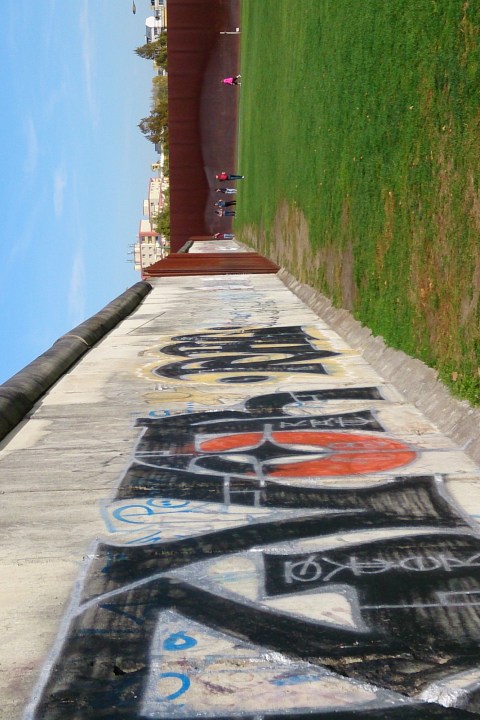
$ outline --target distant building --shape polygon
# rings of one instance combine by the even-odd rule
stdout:
[[[154,42],[163,31],[167,29],[167,21],[166,4],[160,2],[160,0],[154,0],[155,4],[155,15],[147,17],[145,22],[146,32],[146,43]]]
[[[143,213],[144,217],[140,222],[138,236],[138,242],[135,243],[133,252],[134,256],[134,269],[143,273],[143,269],[164,258],[170,251],[170,244],[168,240],[156,231],[155,226],[156,219],[159,213],[163,210],[165,203],[165,192],[168,187],[168,179],[161,174],[157,177],[151,177],[149,180],[148,191],[148,196],[143,202]]]
[[[166,27],[167,0],[151,0],[151,5],[156,19],[162,19],[164,22],[164,27]]]
[[[165,190],[168,185],[168,181],[161,176],[157,177],[149,178],[148,197],[143,204],[143,213],[145,217],[147,217],[151,224],[154,224],[156,217],[163,209],[165,202]]]
[[[164,239],[155,231],[150,220],[142,219],[139,226],[138,241],[134,246],[134,270],[142,272],[143,269],[148,267],[163,258],[167,253],[167,248]]]

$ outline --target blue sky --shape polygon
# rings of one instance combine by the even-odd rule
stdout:
[[[153,145],[143,137],[136,125],[150,111],[152,64],[134,54],[134,49],[144,43],[145,18],[150,14],[150,0],[136,0],[137,14],[132,13],[132,0],[3,0],[0,42],[0,86],[2,105],[0,116],[1,177],[0,198],[0,384],[50,347],[57,338],[97,311],[141,278],[126,261],[129,248],[135,241],[151,171],[150,165],[156,158]]]

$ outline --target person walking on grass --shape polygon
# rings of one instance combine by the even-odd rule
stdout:
[[[237,85],[241,85],[241,83],[239,79],[241,78],[241,75],[237,75],[235,76],[231,76],[224,78],[221,82],[226,85],[232,86]]]
[[[215,179],[217,180],[224,181],[228,181],[244,179],[244,175],[239,175],[228,173],[224,171],[222,171],[222,172],[215,175]]]
[[[236,205],[236,200],[228,201],[224,200],[220,200],[215,203],[216,208],[217,207],[221,207],[219,208],[232,206]]]

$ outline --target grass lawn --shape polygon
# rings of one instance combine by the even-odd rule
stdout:
[[[242,0],[242,42],[238,169],[247,177],[239,186],[235,229],[241,239],[255,246],[352,313],[389,343],[433,366],[457,394],[480,405],[480,4],[475,0]]]

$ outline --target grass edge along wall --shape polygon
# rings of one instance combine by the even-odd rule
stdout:
[[[480,404],[480,154],[480,65],[480,5],[459,0],[404,0],[400,3],[379,3],[372,0],[289,0],[242,0],[242,80],[239,127],[239,168],[247,179],[239,185],[236,230],[242,240],[269,254],[274,260],[342,306],[389,343],[433,366],[454,393],[474,404]]]

